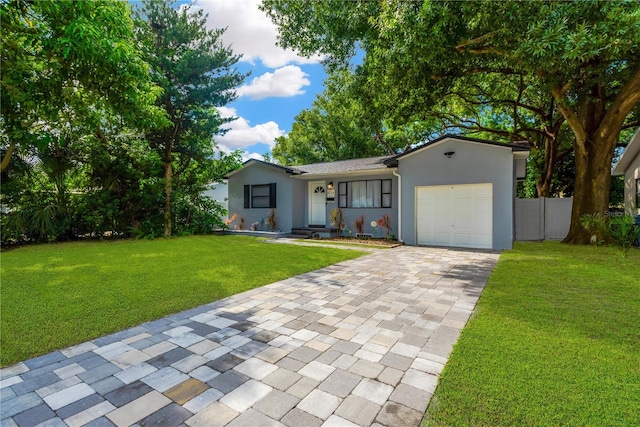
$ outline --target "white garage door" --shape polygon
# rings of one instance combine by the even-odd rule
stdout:
[[[418,245],[429,245],[480,248],[492,248],[492,183],[484,184],[432,186],[424,187],[416,187],[416,219],[417,241]]]

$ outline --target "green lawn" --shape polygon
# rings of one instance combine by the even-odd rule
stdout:
[[[360,251],[266,243],[255,238],[242,236],[196,236],[148,241],[81,242],[32,246],[1,252],[1,310],[0,315],[1,365],[6,365],[101,336],[179,311],[207,303],[279,280],[362,255]]]
[[[503,253],[476,308],[476,312],[464,330],[441,377],[437,390],[425,415],[422,426],[442,425],[451,426],[614,426],[640,426],[640,250],[632,250],[624,260],[616,248],[570,246],[548,242],[516,244],[514,249]]]

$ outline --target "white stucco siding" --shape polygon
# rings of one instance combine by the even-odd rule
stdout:
[[[629,214],[636,215],[640,215],[640,209],[637,208],[636,193],[636,180],[640,178],[640,154],[638,154],[625,172],[625,211]]]

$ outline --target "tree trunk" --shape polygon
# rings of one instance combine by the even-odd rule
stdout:
[[[609,106],[605,108],[605,96],[603,87],[595,86],[589,98],[578,104],[574,111],[565,102],[565,96],[570,84],[552,89],[552,93],[560,111],[575,135],[574,145],[576,166],[576,178],[570,230],[563,243],[588,244],[591,236],[580,225],[581,215],[592,213],[604,214],[608,210],[610,186],[610,170],[613,153],[626,117],[640,101],[640,65],[628,81],[620,88]]]
[[[583,148],[578,142],[574,143],[576,168],[575,187],[572,209],[570,230],[563,242],[571,244],[590,244],[591,234],[581,226],[580,220],[583,215],[598,213],[604,216],[609,209],[610,170],[613,153],[613,149],[618,138],[616,133],[602,135],[597,132],[591,135],[590,142],[584,143]]]
[[[172,232],[172,220],[171,203],[172,181],[172,177],[173,173],[172,168],[172,163],[169,159],[169,161],[165,161],[164,168],[165,173],[164,198],[164,234],[166,237],[170,237]]]
[[[551,185],[554,171],[557,159],[557,142],[554,138],[546,137],[544,139],[544,159],[542,169],[538,178],[536,181],[536,188],[538,197],[542,198],[545,197],[549,197],[551,190]]]

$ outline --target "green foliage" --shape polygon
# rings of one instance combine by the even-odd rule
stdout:
[[[55,203],[44,203],[42,204],[34,203],[22,207],[20,210],[16,210],[4,215],[3,222],[3,241],[14,242],[19,242],[26,236],[35,241],[54,241],[65,235],[70,225],[69,218],[64,207]]]
[[[228,213],[218,202],[198,193],[199,194],[185,195],[179,194],[176,198],[174,205],[175,220],[174,222],[176,235],[209,234],[225,226],[221,218]]]
[[[306,54],[322,53],[330,67],[347,66],[358,45],[366,51],[362,74],[375,111],[385,111],[395,124],[434,119],[442,121],[442,126],[469,129],[477,133],[490,132],[511,140],[525,136],[532,146],[544,153],[544,170],[537,170],[543,180],[537,185],[539,194],[551,185],[553,167],[572,150],[565,144],[571,141],[575,160],[574,210],[568,242],[581,243],[588,241],[579,224],[580,215],[590,212],[603,212],[607,209],[611,159],[622,129],[637,122],[640,97],[640,13],[637,3],[632,1],[592,2],[505,1],[501,2],[387,1],[383,2],[351,1],[308,2],[304,1],[263,0],[262,7],[278,27],[280,44]]]
[[[14,149],[25,150],[37,145],[41,137],[68,113],[80,115],[85,120],[90,120],[91,105],[97,102],[103,103],[105,108],[120,115],[126,123],[142,126],[163,123],[162,112],[152,105],[160,89],[150,81],[148,64],[141,59],[133,37],[134,29],[128,4],[120,1],[104,2],[82,1],[67,2],[10,0],[0,4],[0,15],[2,23],[2,86],[0,107],[2,114],[2,144],[8,148],[5,154]],[[4,155],[1,170],[9,165],[10,155]]]
[[[632,251],[626,259],[616,256],[614,248],[564,245],[556,242],[534,243],[516,242],[513,250],[503,252],[487,284],[471,318],[463,330],[440,377],[422,426],[485,426],[638,425],[640,421],[640,370],[638,320],[640,316],[640,294],[638,290],[638,266],[640,262],[640,251]]]
[[[640,229],[635,223],[635,217],[628,215],[623,215],[610,217],[606,217],[598,213],[594,214],[586,214],[581,217],[581,224],[585,230],[592,234],[592,243],[601,243],[610,241],[619,246],[624,256],[626,257],[630,248],[640,237]]]
[[[371,108],[365,108],[354,95],[355,76],[347,69],[331,73],[325,82],[326,88],[322,94],[317,95],[311,108],[302,111],[295,118],[291,132],[284,136],[278,137],[272,152],[273,157],[281,164],[287,165],[306,164],[342,160],[388,154],[397,147],[384,147],[373,136],[382,134],[382,123],[372,123],[368,118]]]
[[[599,213],[593,214],[586,214],[581,217],[581,224],[588,232],[592,233],[591,242],[598,244],[604,243],[606,238],[608,237],[608,219],[604,216]]]
[[[609,219],[609,233],[614,242],[620,247],[625,257],[627,256],[629,250],[633,244],[637,242],[640,237],[640,228],[635,223],[635,217],[628,215],[621,215]]]
[[[200,196],[206,185],[218,181],[241,162],[241,153],[216,154],[212,138],[223,121],[215,108],[233,97],[227,90],[242,80],[236,72],[224,73],[238,60],[218,40],[222,31],[204,30],[204,14],[171,9],[170,4],[154,2],[154,7],[167,15],[164,29],[170,46],[157,57],[151,56],[153,46],[145,44],[151,31],[148,21],[132,20],[128,4],[124,2],[58,2],[14,0],[2,3],[2,117],[0,121],[0,150],[3,156],[0,215],[3,245],[26,242],[55,241],[78,238],[131,237],[153,238],[162,235],[167,211],[179,234],[207,233],[218,227],[225,212],[220,206]],[[171,167],[171,189],[176,189],[166,210],[166,164]],[[162,136],[177,129],[177,141],[170,141],[169,163]],[[162,64],[177,76],[173,87],[161,78]],[[175,99],[170,111],[161,100]],[[175,47],[180,55],[169,53]]]
[[[268,245],[254,238],[242,236],[192,236],[183,238],[148,240],[126,240],[99,242],[80,242],[22,247],[3,252],[0,273],[2,277],[2,315],[0,319],[2,334],[2,348],[0,364],[3,366],[83,342],[226,297],[361,255],[358,251],[288,245]],[[264,268],[265,258],[277,260]]]
[[[234,89],[247,77],[233,68],[240,57],[232,52],[231,48],[223,46],[221,37],[225,29],[208,30],[206,26],[207,15],[202,10],[186,5],[177,8],[174,1],[143,0],[137,10],[139,31],[137,35],[138,41],[143,47],[145,61],[151,64],[153,79],[163,90],[162,96],[158,98],[158,105],[166,112],[171,124],[167,127],[156,127],[147,134],[151,146],[156,149],[163,163],[164,195],[164,234],[169,237],[172,233],[174,213],[173,206],[177,199],[172,196],[174,188],[179,189],[181,185],[203,186],[209,177],[199,171],[213,169],[213,155],[212,136],[222,133],[220,126],[230,120],[221,118],[217,108],[237,98]]]

